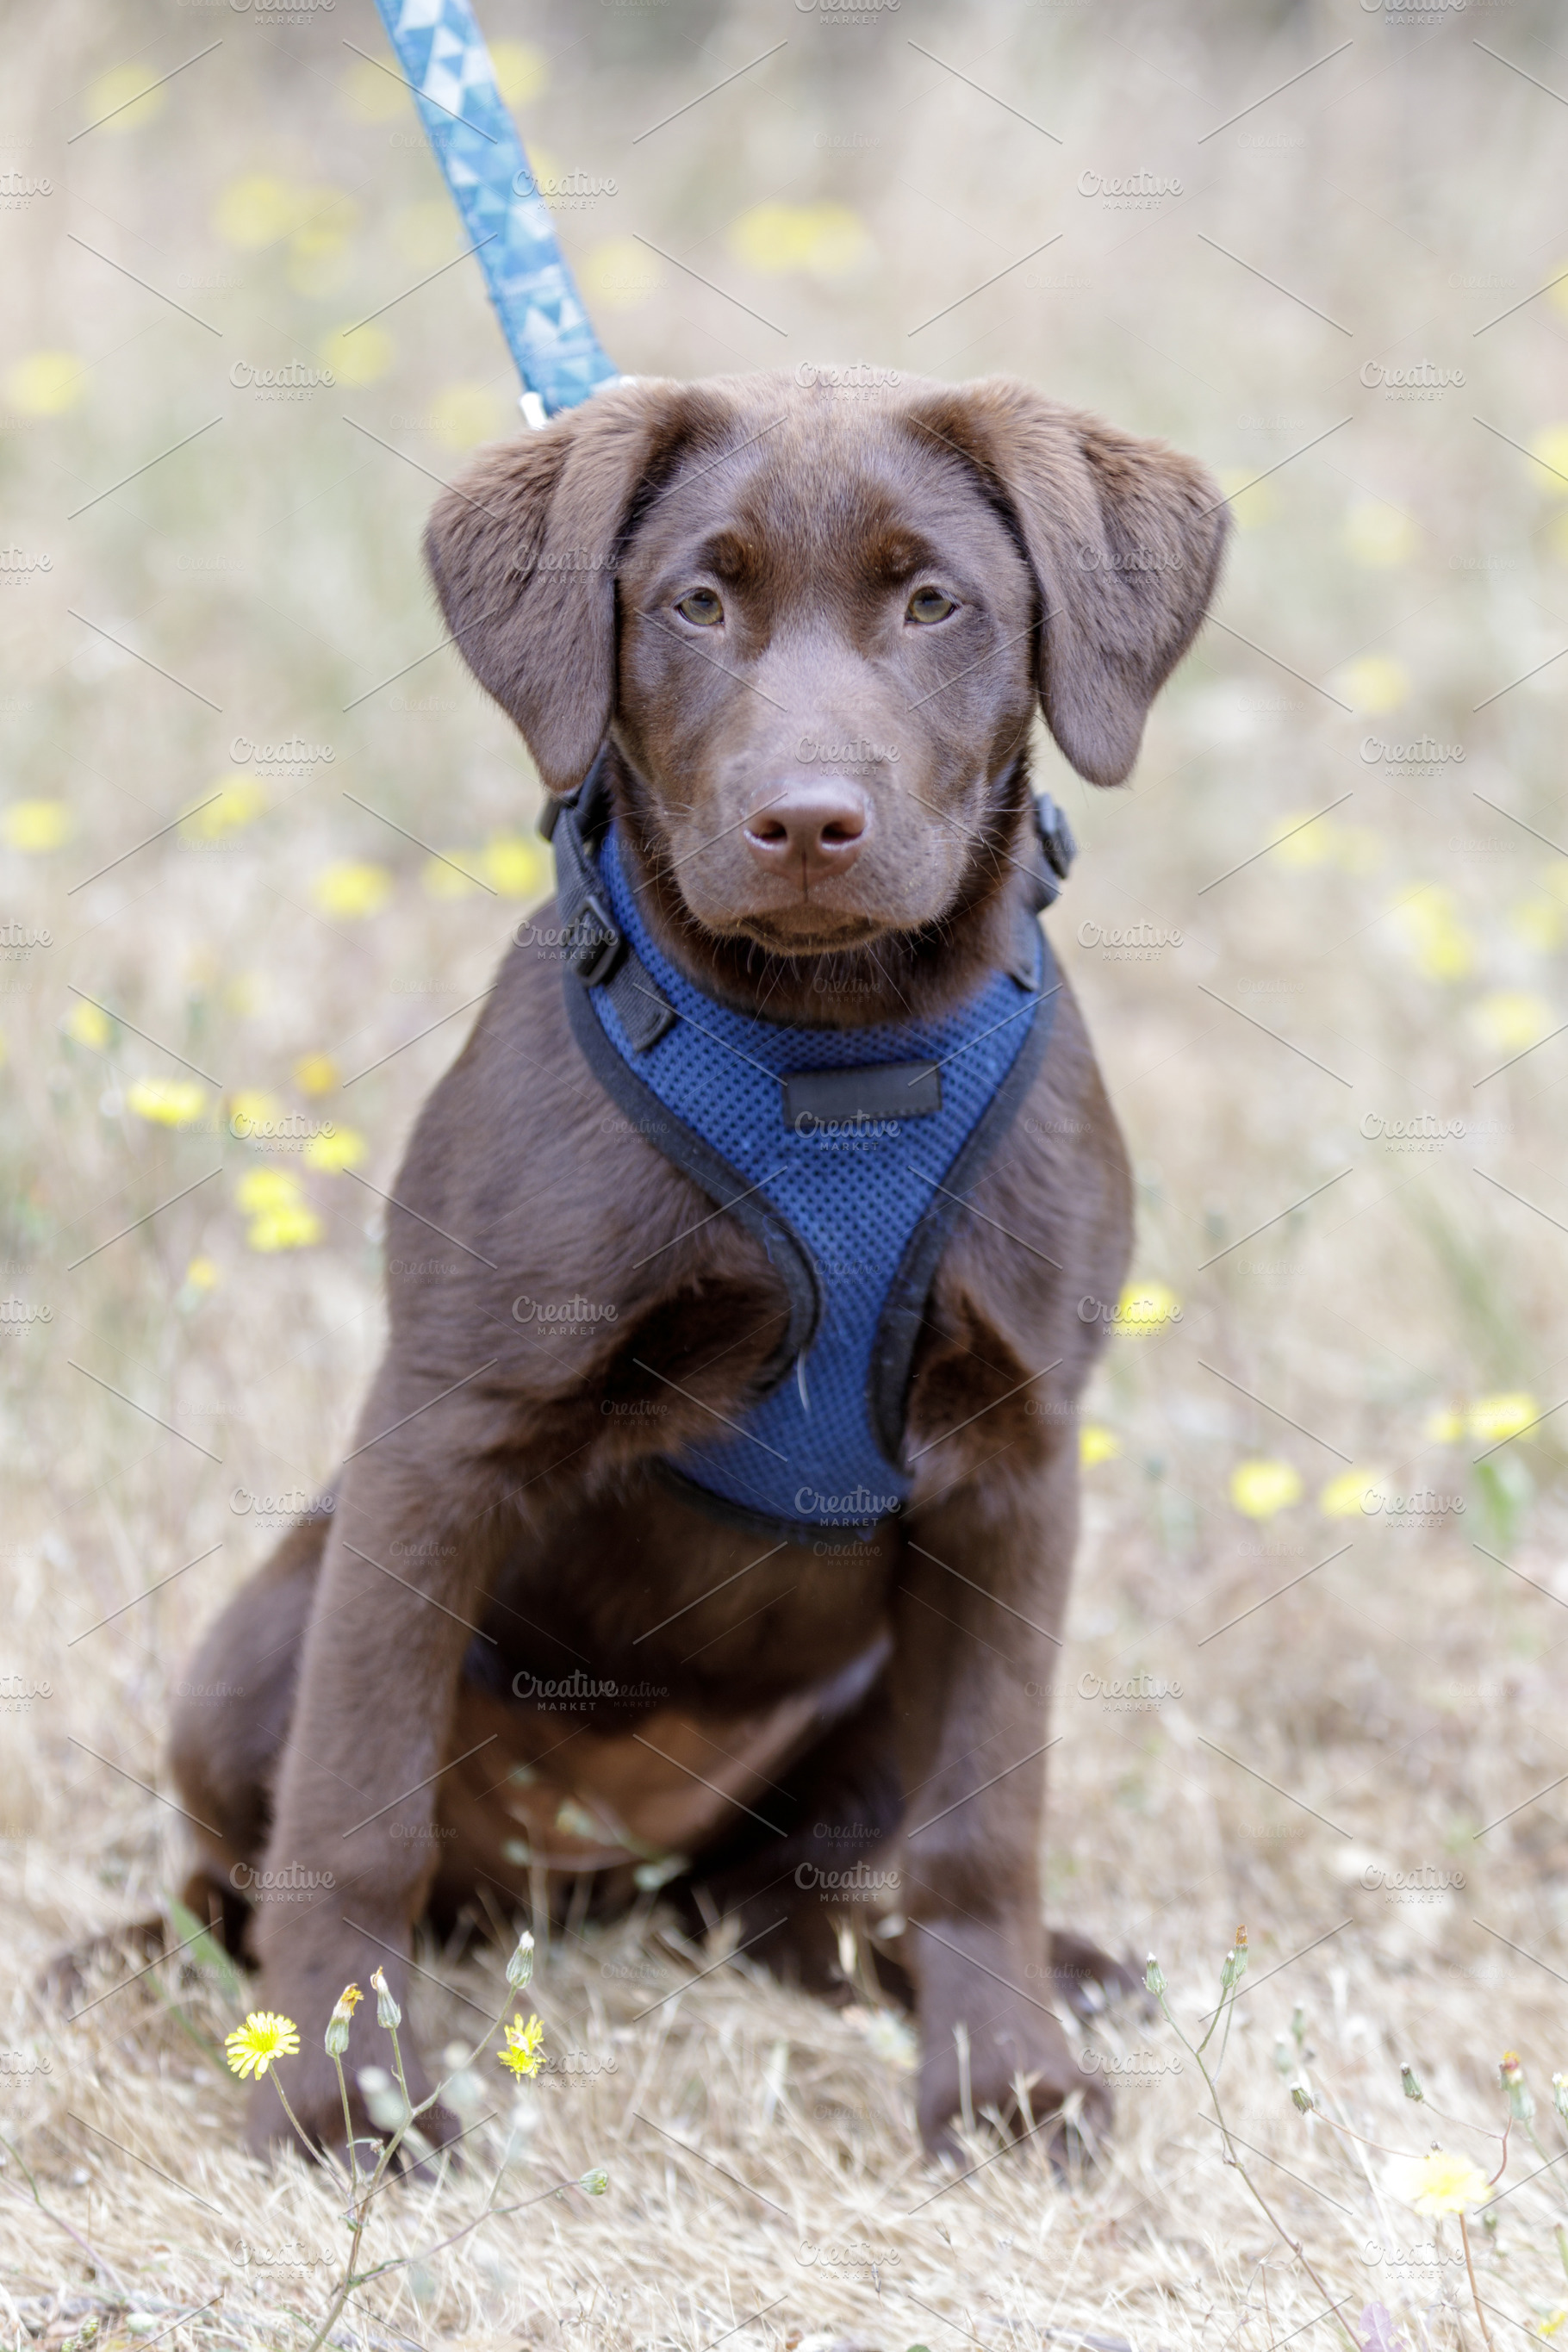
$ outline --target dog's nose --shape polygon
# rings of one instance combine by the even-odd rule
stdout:
[[[744,838],[752,857],[763,870],[793,878],[798,873],[807,884],[846,873],[861,852],[869,829],[870,807],[861,789],[845,778],[824,777],[782,783],[764,795],[745,823]]]

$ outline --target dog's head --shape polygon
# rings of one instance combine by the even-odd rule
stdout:
[[[641,851],[687,918],[715,940],[753,944],[791,960],[931,929],[1001,885],[1024,803],[1026,744],[1037,698],[1060,751],[1093,783],[1119,783],[1133,766],[1149,703],[1197,631],[1216,580],[1228,520],[1217,488],[1195,462],[998,378],[958,388],[916,380],[862,399],[779,373],[698,382],[641,381],[605,391],[521,440],[488,450],[436,508],[426,541],[430,568],[453,635],[478,678],[517,723],[549,788],[573,790],[609,733],[636,803]]]

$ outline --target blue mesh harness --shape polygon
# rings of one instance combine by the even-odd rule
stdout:
[[[913,1487],[903,1444],[910,1365],[937,1265],[954,1220],[1026,1094],[1050,1037],[1059,978],[1036,914],[1055,898],[1074,850],[1065,820],[1049,800],[1037,800],[1034,907],[1022,912],[1010,967],[992,972],[964,1004],[938,1015],[852,1030],[784,1025],[738,1013],[699,990],[658,948],[628,883],[603,784],[602,759],[575,801],[552,811],[568,1007],[575,1036],[595,1075],[637,1127],[763,1243],[789,1295],[789,1324],[758,1394],[734,1420],[715,1413],[712,1434],[661,1463],[661,1474],[708,1511],[782,1539],[851,1538],[904,1507]]]

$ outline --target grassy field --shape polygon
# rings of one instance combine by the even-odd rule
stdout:
[[[831,2013],[643,1917],[542,1950],[531,1990],[553,2065],[516,2087],[487,2058],[461,2085],[478,2126],[464,2174],[378,2201],[368,2259],[412,2258],[355,2299],[336,2342],[1037,2352],[1047,2341],[1274,2352],[1289,2341],[1499,2352],[1563,2320],[1567,2164],[1550,2077],[1568,2063],[1564,1472],[1568,835],[1562,794],[1568,641],[1568,37],[1549,6],[896,5],[489,0],[480,12],[603,336],[627,372],[682,375],[828,360],[954,378],[1003,370],[1202,455],[1234,495],[1240,532],[1215,620],[1158,708],[1133,784],[1097,798],[1041,747],[1083,849],[1051,934],[1089,1016],[1139,1175],[1141,1323],[1113,1337],[1089,1409],[1086,1526],[1051,1757],[1050,1915],[1163,1971],[1189,2040],[1242,1922],[1249,1948],[1221,2083],[1230,2156],[1199,2069],[1163,2016],[1125,2011],[1073,2031],[1116,2095],[1118,2137],[1099,2170],[1064,2181],[975,2130],[972,2177],[933,2168],[913,2136],[907,2032],[871,2003]],[[186,1853],[162,1756],[193,1639],[334,1467],[380,1340],[378,1210],[420,1097],[455,1053],[512,927],[551,887],[527,755],[447,650],[417,559],[423,513],[468,446],[512,429],[512,374],[368,0],[280,11],[192,0],[60,0],[10,17],[0,110],[0,612],[5,1526],[0,1643],[0,2319],[16,2344],[310,2345],[342,2261],[341,2197],[300,2161],[264,2172],[238,2150],[243,2094],[222,2063],[247,1988],[202,1948],[160,1967],[108,1948],[63,2004],[39,1989],[49,1957],[157,1908]],[[455,2046],[501,1998],[500,1958],[426,1953],[414,2022],[427,2050]],[[1413,2210],[1397,2158],[1439,2142],[1500,2183],[1461,2225]],[[1507,2147],[1503,2050],[1524,2069]],[[551,2191],[602,2163],[608,2192]]]

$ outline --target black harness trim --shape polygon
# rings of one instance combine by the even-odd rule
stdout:
[[[759,1394],[767,1395],[785,1379],[812,1344],[824,1308],[815,1255],[791,1223],[746,1178],[665,1105],[614,1045],[593,1008],[590,992],[603,987],[637,1055],[648,1051],[680,1018],[598,896],[593,854],[610,821],[605,745],[576,793],[548,805],[539,828],[557,852],[557,908],[566,943],[563,982],[572,1031],[593,1073],[633,1124],[719,1208],[753,1234],[784,1282],[789,1301],[786,1330],[764,1369]],[[871,1361],[869,1408],[873,1433],[890,1466],[900,1467],[913,1359],[942,1256],[971,1189],[1015,1121],[1043,1062],[1054,1027],[1059,981],[1051,950],[1035,918],[1058,897],[1076,849],[1065,815],[1047,795],[1035,797],[1029,907],[1022,911],[1009,970],[1021,985],[1040,992],[1024,1043],[979,1121],[943,1174],[941,1190],[908,1243],[879,1315]],[[783,1081],[785,1115],[867,1118],[865,1089],[886,1072],[850,1069],[798,1074]],[[710,1517],[754,1535],[798,1542],[825,1529],[754,1512],[698,1486],[665,1459],[652,1465],[662,1484]],[[830,1529],[843,1542],[868,1537],[869,1528]]]

